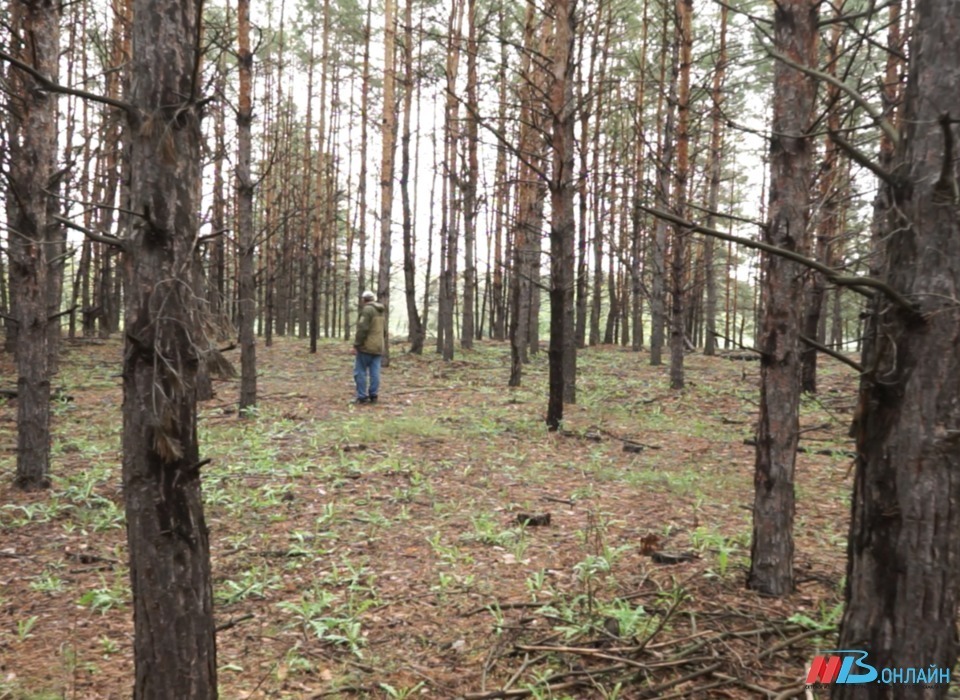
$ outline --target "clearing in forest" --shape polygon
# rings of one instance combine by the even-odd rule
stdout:
[[[328,340],[311,356],[305,341],[281,339],[259,350],[261,400],[255,417],[238,420],[236,380],[216,383],[218,396],[200,407],[201,457],[208,458],[203,487],[211,535],[221,698],[662,698],[771,697],[800,685],[817,646],[830,646],[840,614],[850,487],[847,430],[856,387],[854,373],[823,360],[820,395],[804,398],[797,472],[797,593],[781,600],[763,599],[743,588],[751,529],[753,448],[743,442],[752,436],[758,393],[758,363],[689,355],[686,391],[668,390],[668,367],[649,367],[647,354],[609,346],[580,352],[576,406],[568,406],[560,435],[545,429],[546,354],[532,358],[520,389],[508,389],[509,348],[486,342],[446,364],[437,356],[412,357],[395,347],[377,406],[353,406],[350,345]],[[66,341],[55,401],[52,491],[30,495],[13,490],[16,399],[0,399],[0,696],[10,700],[126,698],[132,684],[132,623],[120,475],[120,346],[118,342]],[[12,357],[0,355],[2,376],[13,377]]]

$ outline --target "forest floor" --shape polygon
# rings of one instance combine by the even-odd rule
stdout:
[[[758,363],[687,355],[685,391],[670,391],[667,366],[650,367],[648,355],[612,346],[580,352],[577,403],[567,407],[562,434],[545,430],[546,353],[526,367],[522,388],[508,389],[508,346],[484,342],[447,364],[435,355],[413,356],[395,350],[376,406],[350,406],[352,357],[347,343],[327,341],[311,356],[305,340],[282,339],[258,350],[261,400],[255,417],[240,421],[236,413],[237,380],[216,382],[217,397],[201,406],[201,456],[214,460],[204,471],[204,493],[211,540],[221,697],[230,700],[261,698],[785,698],[801,692],[806,667],[817,648],[831,648],[841,609],[851,473],[847,430],[855,397],[855,373],[823,358],[820,394],[803,399],[801,447],[797,462],[796,593],[781,599],[762,598],[744,587],[751,535],[754,448],[743,443],[753,435],[758,399]],[[0,700],[128,698],[133,684],[132,625],[120,473],[121,388],[119,342],[66,341],[54,408],[53,489],[25,495],[14,488],[16,400],[0,399]],[[0,354],[0,374],[11,389],[12,357]]]

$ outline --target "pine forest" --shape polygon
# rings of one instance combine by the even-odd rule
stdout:
[[[960,547],[960,195],[956,142],[960,115],[960,14],[951,0],[114,0],[8,0],[0,29],[0,325],[0,700],[280,698],[957,698]]]

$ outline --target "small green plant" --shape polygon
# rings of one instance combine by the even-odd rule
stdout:
[[[102,636],[97,639],[100,646],[101,654],[106,658],[118,652],[119,648],[118,644],[112,639],[106,636]]]
[[[433,586],[431,590],[435,591],[439,597],[443,597],[453,586],[456,582],[456,578],[455,575],[442,571],[438,571],[438,585]]]
[[[266,598],[268,591],[280,588],[280,579],[263,567],[254,567],[243,572],[238,579],[224,581],[221,588],[214,593],[217,602],[227,605],[251,598]]]
[[[539,595],[543,593],[547,580],[547,575],[545,570],[541,569],[527,577],[525,581],[526,588],[530,592],[532,600],[536,602]]]
[[[296,672],[312,672],[314,669],[314,663],[308,658],[300,654],[300,646],[296,645],[286,653],[284,661],[289,671]]]
[[[30,588],[35,591],[52,594],[58,594],[64,590],[65,584],[63,580],[54,572],[47,570],[33,580],[30,584]]]
[[[325,616],[336,598],[333,594],[325,590],[312,590],[302,595],[300,601],[296,603],[290,602],[282,602],[278,604],[278,608],[290,614],[294,619],[294,623],[301,628],[305,636],[312,635],[321,638],[326,634],[328,627]]]
[[[499,636],[502,633],[505,622],[505,616],[498,603],[496,603],[487,606],[487,610],[490,612],[494,619],[494,633]]]
[[[691,540],[695,548],[702,552],[709,551],[716,555],[716,566],[707,570],[707,575],[722,578],[726,577],[729,572],[731,564],[731,555],[741,550],[740,538],[736,537],[728,538],[719,533],[705,531],[699,528],[691,535]]]
[[[84,593],[78,600],[78,604],[84,607],[88,607],[92,610],[103,614],[112,609],[122,607],[129,598],[129,589],[118,579],[113,587],[107,587],[101,578],[102,586]]]
[[[458,563],[462,558],[462,554],[456,545],[449,545],[442,543],[442,534],[438,531],[431,536],[427,538],[427,541],[433,551],[444,563],[452,565]]]
[[[425,683],[422,681],[409,688],[397,688],[387,683],[383,682],[379,683],[379,687],[391,698],[397,700],[403,700],[410,697],[419,690],[424,687]]]
[[[17,637],[18,641],[22,642],[33,636],[32,631],[39,619],[39,617],[35,615],[23,620],[18,620],[17,625]]]
[[[363,656],[361,649],[366,643],[366,638],[362,631],[361,623],[357,620],[349,618],[330,618],[330,630],[323,638],[339,645],[347,646],[353,654],[359,658]]]
[[[831,631],[837,628],[843,615],[844,605],[842,601],[838,602],[832,606],[822,600],[818,607],[818,614],[815,618],[803,613],[796,613],[788,618],[788,621],[810,630],[817,630],[825,632]]]
[[[619,700],[621,696],[620,695],[623,689],[623,682],[618,682],[612,689],[608,690],[602,684],[598,685],[597,689],[601,694],[603,700]]]
[[[17,528],[34,523],[42,523],[49,522],[60,513],[63,507],[58,501],[51,501],[28,504],[8,504],[0,507],[1,510],[13,513],[19,512],[20,516],[13,516],[5,523],[9,526]]]
[[[633,606],[628,601],[616,600],[612,604],[601,607],[599,613],[606,619],[616,621],[616,628],[620,637],[625,638],[630,638],[644,634],[651,619],[643,606]]]

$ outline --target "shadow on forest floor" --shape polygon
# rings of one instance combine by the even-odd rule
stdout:
[[[803,401],[802,444],[838,453],[797,455],[796,593],[782,600],[764,599],[744,589],[751,525],[753,447],[747,446],[757,411],[758,364],[688,355],[686,391],[670,392],[666,367],[650,368],[647,355],[607,346],[581,352],[577,405],[568,407],[562,435],[545,430],[546,356],[534,358],[519,389],[507,389],[508,347],[484,342],[452,361],[394,353],[377,406],[352,406],[350,346],[328,340],[311,356],[304,341],[284,339],[259,349],[261,401],[256,416],[243,422],[235,415],[236,381],[217,383],[218,396],[201,408],[201,456],[214,459],[203,476],[206,512],[211,533],[221,698],[644,698],[754,698],[799,686],[817,645],[830,647],[840,614],[850,487],[847,429],[857,380],[851,371],[822,359],[821,393]],[[15,401],[0,405],[0,699],[128,698],[132,684],[132,623],[120,478],[120,343],[67,341],[54,409],[53,490],[42,494],[22,494],[11,489],[15,465]],[[3,376],[14,377],[11,356],[0,355]]]

